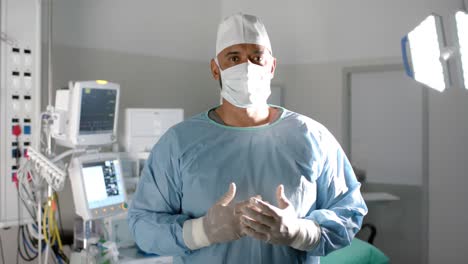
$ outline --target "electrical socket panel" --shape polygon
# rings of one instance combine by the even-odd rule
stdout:
[[[40,89],[41,77],[41,2],[26,0],[0,0],[0,26],[2,34],[2,39],[0,46],[0,122],[1,129],[0,138],[0,227],[7,227],[32,222],[31,217],[23,207],[17,193],[16,171],[24,165],[28,156],[27,148],[32,147],[39,150],[40,130],[40,110],[41,94]]]

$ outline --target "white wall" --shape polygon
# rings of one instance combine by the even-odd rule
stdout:
[[[453,87],[441,94],[432,90],[429,94],[429,175],[429,255],[430,263],[466,263],[466,250],[468,246],[468,205],[467,200],[468,192],[466,187],[468,182],[468,90],[463,90],[460,78],[453,69],[452,76]],[[447,4],[445,7],[438,6],[436,12],[444,16],[445,28],[450,45],[454,45],[455,33],[455,22],[452,15],[460,6]],[[458,61],[452,60],[450,65],[454,70]]]
[[[467,201],[468,193],[467,189],[468,183],[468,91],[463,90],[458,86],[442,95],[431,91],[430,98],[429,126],[430,138],[429,169],[430,173],[429,186],[429,253],[430,263],[463,263],[466,259],[466,250],[468,246],[468,205]]]
[[[215,43],[216,27],[220,19],[220,3],[216,0],[195,1],[181,0],[162,1],[146,0],[60,0],[54,2],[54,41],[59,44],[77,47],[102,49],[180,59],[204,61],[213,56],[215,52]]]
[[[338,0],[318,1],[298,0],[293,4],[279,0],[261,0],[257,1],[239,0],[226,0],[192,1],[184,0],[166,1],[138,0],[134,1],[116,0],[64,0],[54,1],[55,43],[86,48],[98,48],[172,58],[203,61],[213,56],[215,36],[218,22],[224,17],[235,12],[241,11],[258,15],[267,25],[275,54],[281,63],[291,64],[370,59],[395,56],[399,56],[399,40],[407,31],[409,26],[415,26],[422,18],[436,7],[445,5],[445,0],[396,0],[392,1],[380,0],[365,0],[343,1]]]

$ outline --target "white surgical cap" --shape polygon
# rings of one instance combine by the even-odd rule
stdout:
[[[239,13],[226,17],[219,25],[217,34],[216,51],[217,56],[221,51],[230,46],[238,44],[256,44],[261,45],[267,48],[272,52],[270,41],[264,25],[260,19],[255,16]]]

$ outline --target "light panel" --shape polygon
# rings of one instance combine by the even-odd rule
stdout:
[[[455,14],[456,19],[458,39],[459,43],[461,63],[462,69],[462,74],[464,82],[465,89],[468,89],[468,14],[462,11],[460,11]]]
[[[445,42],[442,32],[442,25],[441,18],[436,15],[429,15],[424,21],[408,34],[407,38],[410,49],[411,59],[413,67],[413,72],[412,74],[415,80],[429,87],[441,92],[445,90],[448,82],[445,74],[448,74],[446,64],[446,62],[441,60],[441,49]]]

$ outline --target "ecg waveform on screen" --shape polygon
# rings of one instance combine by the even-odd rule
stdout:
[[[114,119],[116,104],[116,96],[117,94],[115,90],[98,89],[84,88],[82,94],[80,124],[80,134],[87,134],[113,131],[114,126]]]

